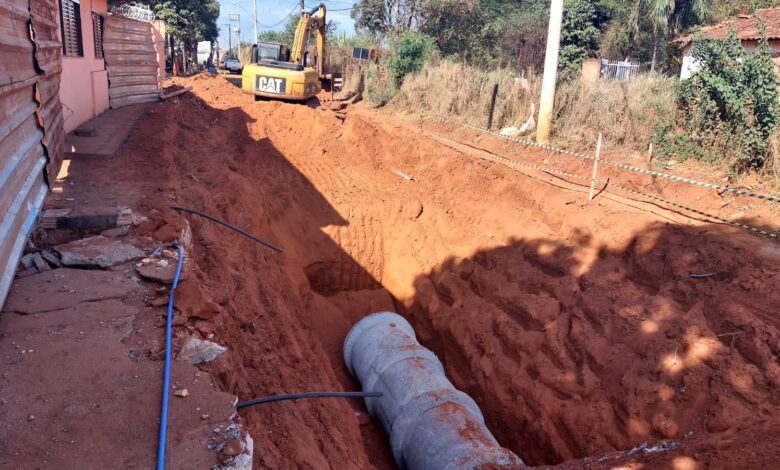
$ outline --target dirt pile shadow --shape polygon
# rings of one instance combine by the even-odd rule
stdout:
[[[352,322],[315,292],[319,285],[331,285],[343,290],[380,287],[373,277],[322,231],[322,227],[340,227],[349,222],[327,202],[315,186],[279,152],[269,139],[252,131],[258,120],[241,109],[252,101],[250,96],[223,94],[224,81],[196,77],[202,89],[214,86],[212,100],[218,108],[189,92],[160,104],[149,105],[137,129],[116,156],[107,158],[73,158],[61,192],[52,207],[88,203],[128,205],[148,219],[132,230],[130,236],[149,237],[159,243],[184,241],[190,261],[176,297],[178,308],[175,318],[177,342],[190,333],[225,345],[230,350],[204,369],[211,373],[219,387],[243,400],[265,395],[318,390],[354,390],[356,386],[341,363],[340,344]],[[241,412],[255,441],[255,463],[261,467],[286,468],[324,468],[341,461],[341,468],[393,467],[381,428],[367,420],[360,400],[306,400],[248,409]],[[286,249],[281,256],[251,241],[199,217],[184,217],[170,209],[170,205],[192,207],[239,226]],[[349,276],[339,276],[321,266],[337,266]],[[391,303],[389,294],[382,293],[378,304]]]
[[[777,355],[780,350],[780,321],[776,314],[780,299],[775,287],[780,279],[780,247],[759,239],[737,242],[733,231],[718,225],[691,227],[656,223],[635,235],[621,250],[605,248],[584,234],[571,234],[575,244],[558,239],[517,239],[507,246],[481,251],[466,259],[450,259],[415,281],[415,294],[404,309],[423,342],[440,356],[453,383],[476,399],[497,439],[532,465],[553,464],[670,439],[683,448],[655,457],[656,464],[669,464],[684,453],[696,454],[702,463],[722,468],[761,467],[780,456],[780,442],[762,443],[760,452],[748,438],[739,445],[719,446],[745,430],[780,429],[777,391],[780,381]]]

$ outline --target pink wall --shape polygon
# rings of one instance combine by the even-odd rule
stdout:
[[[166,45],[165,42],[166,32],[165,23],[160,20],[155,20],[152,24],[152,35],[153,33],[155,51],[157,55],[158,67],[158,84],[161,89],[165,76]]]
[[[85,122],[108,109],[109,103],[107,74],[103,58],[95,58],[95,51],[94,38],[91,15],[92,10],[104,16],[107,11],[107,0],[80,0],[80,6],[83,48],[83,57],[63,57],[63,66],[60,84],[60,100],[63,105],[64,120],[64,128],[66,132],[70,132]]]

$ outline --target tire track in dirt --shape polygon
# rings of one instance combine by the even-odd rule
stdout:
[[[271,331],[299,350],[294,356],[304,359],[317,348],[293,343],[312,340],[326,346],[330,367],[318,361],[296,384],[302,387],[344,373],[337,347],[356,312],[368,313],[384,290],[365,291],[366,286],[383,287],[395,296],[396,306],[412,321],[421,340],[441,357],[451,381],[476,398],[497,438],[533,464],[551,464],[673,438],[683,448],[654,457],[667,466],[678,455],[697,455],[705,465],[767,466],[778,446],[741,441],[738,449],[721,444],[729,436],[754,436],[758,429],[780,429],[780,418],[772,392],[776,387],[777,322],[766,319],[779,303],[773,287],[780,275],[763,242],[712,224],[664,224],[653,215],[603,198],[585,205],[582,194],[466,158],[428,140],[417,129],[387,115],[358,108],[348,110],[344,123],[330,111],[276,103],[242,103],[225,88],[218,94],[236,102],[252,121],[246,147],[255,148],[263,138],[276,154],[259,164],[247,158],[233,158],[231,175],[220,182],[232,186],[220,211],[261,207],[275,217],[250,217],[252,228],[286,239],[286,264],[254,281],[264,288],[250,296],[240,290],[240,323]],[[312,421],[310,407],[302,412],[317,429],[339,422],[347,435],[317,439],[318,450],[306,449],[307,462],[322,462],[321,456],[370,455],[364,432],[362,447],[350,422],[341,422],[324,406]],[[225,381],[248,382],[242,374],[271,373],[260,360],[226,375]],[[266,303],[300,321],[292,323],[279,313],[256,318],[241,310],[265,312]],[[712,270],[723,274],[708,280],[690,280],[688,273]],[[182,190],[207,200],[188,178],[181,178]],[[717,336],[734,328],[744,332],[731,344]],[[394,168],[418,178],[412,185],[391,173]],[[295,290],[282,290],[275,276],[294,280]],[[293,455],[303,449],[298,441],[281,448]],[[219,254],[235,264],[240,259],[227,248]],[[191,162],[210,157],[194,146]],[[216,94],[196,86],[195,92],[213,101]],[[281,343],[265,353],[285,357]],[[278,425],[289,428],[288,416],[276,417]],[[279,328],[294,329],[287,338]]]

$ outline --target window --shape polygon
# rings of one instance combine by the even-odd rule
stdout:
[[[281,60],[280,54],[281,46],[274,44],[269,44],[259,43],[259,60]]]
[[[103,33],[104,17],[92,11],[92,19],[94,35],[95,55],[96,58],[104,58],[103,45]]]
[[[81,24],[80,9],[79,2],[72,0],[61,0],[61,25],[63,45],[63,51],[65,56],[83,56],[82,31]]]

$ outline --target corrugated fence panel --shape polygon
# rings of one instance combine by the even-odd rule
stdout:
[[[104,52],[109,81],[109,95],[111,108],[116,108],[129,104],[154,101],[159,100],[159,86],[157,78],[158,64],[151,27],[149,23],[133,20],[115,15],[110,15],[106,17],[104,37]]]
[[[38,111],[39,121],[44,126],[44,136],[42,142],[46,150],[48,161],[46,168],[47,176],[50,183],[54,182],[64,159],[64,120],[63,109],[59,97],[60,73],[47,75],[38,82],[38,92],[40,103],[40,107]]]
[[[45,152],[41,142],[43,133],[38,123],[36,112],[38,105],[34,98],[36,82],[6,85],[0,88],[0,215],[0,277],[0,303],[4,300],[11,283],[22,248],[32,226],[27,220],[36,216],[43,198],[39,193],[45,194],[46,187],[42,172],[46,162]]]
[[[57,35],[58,0],[30,0],[30,9],[34,43],[36,65],[44,74],[38,82],[38,98],[40,105],[38,113],[40,123],[44,129],[43,143],[48,157],[48,163],[46,168],[49,181],[54,181],[64,158],[64,122],[62,108],[59,98],[59,86],[62,67],[62,46]]]
[[[28,0],[5,0],[0,3],[0,47],[0,53],[3,57],[0,61],[0,86],[27,80],[35,80],[36,76],[33,59],[33,45],[29,38],[27,23],[29,19]]]
[[[47,190],[43,171],[50,157],[55,173],[62,154],[62,115],[58,94],[61,65],[60,45],[56,32],[57,0],[4,0],[0,5],[0,104],[0,305],[2,305],[13,278],[23,247],[36,220]]]

